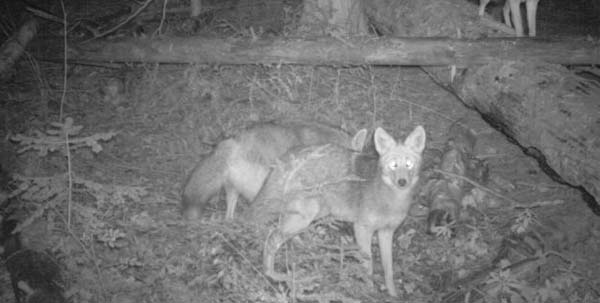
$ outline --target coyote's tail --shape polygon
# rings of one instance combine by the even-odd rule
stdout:
[[[182,198],[182,213],[187,219],[192,220],[197,219],[205,208],[210,198],[219,193],[219,192],[226,182],[227,174],[228,159],[232,149],[231,146],[232,140],[225,140],[219,144],[215,150],[207,157],[202,160],[193,170],[189,176],[183,189]]]

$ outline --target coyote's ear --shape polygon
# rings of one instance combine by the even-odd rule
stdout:
[[[395,147],[396,147],[397,144],[394,138],[390,135],[383,129],[379,127],[375,130],[374,137],[374,139],[375,147],[378,153],[381,155],[385,154]]]
[[[359,152],[363,151],[364,146],[365,148],[367,134],[368,134],[367,130],[363,128],[356,133],[352,139],[351,146],[352,149]]]
[[[404,142],[404,145],[409,148],[418,153],[420,153],[424,150],[425,146],[426,139],[426,135],[425,131],[423,127],[419,125],[408,135]]]

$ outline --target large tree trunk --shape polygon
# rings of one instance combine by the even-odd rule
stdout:
[[[600,207],[596,201],[600,201],[600,90],[597,83],[587,81],[578,77],[562,66],[540,63],[509,61],[495,61],[484,66],[471,68],[455,81],[454,86],[457,93],[466,104],[481,113],[483,118],[523,148],[524,152],[536,158],[545,172],[560,182],[568,184],[579,189],[584,193],[583,197],[595,213],[600,214]]]
[[[600,64],[600,45],[584,40],[561,40],[501,39],[467,40],[440,38],[354,38],[350,39],[334,38],[297,39],[268,39],[256,41],[215,39],[194,37],[195,38],[173,38],[157,40],[132,39],[113,42],[99,42],[76,46],[69,51],[69,59],[78,61],[101,62],[143,62],[224,64],[289,63],[293,64],[394,65],[446,66],[453,65],[460,67],[484,64],[495,58],[529,61],[542,60],[550,63],[569,64]],[[62,50],[49,48],[50,44],[41,41],[37,53],[38,57],[54,60],[61,60]]]

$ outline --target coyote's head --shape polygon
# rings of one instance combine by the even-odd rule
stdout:
[[[424,128],[418,125],[407,137],[404,142],[398,142],[384,130],[380,128],[375,129],[374,139],[375,147],[380,156],[379,164],[381,169],[381,176],[385,184],[398,189],[410,189],[417,183],[422,157],[422,153],[425,147],[426,135]]]

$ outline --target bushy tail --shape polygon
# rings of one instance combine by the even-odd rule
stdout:
[[[219,193],[219,192],[226,182],[227,174],[228,157],[231,152],[231,141],[227,140],[220,143],[211,155],[202,160],[194,169],[189,176],[183,189],[182,198],[182,212],[185,217],[190,220],[197,219],[205,208],[210,198]]]

